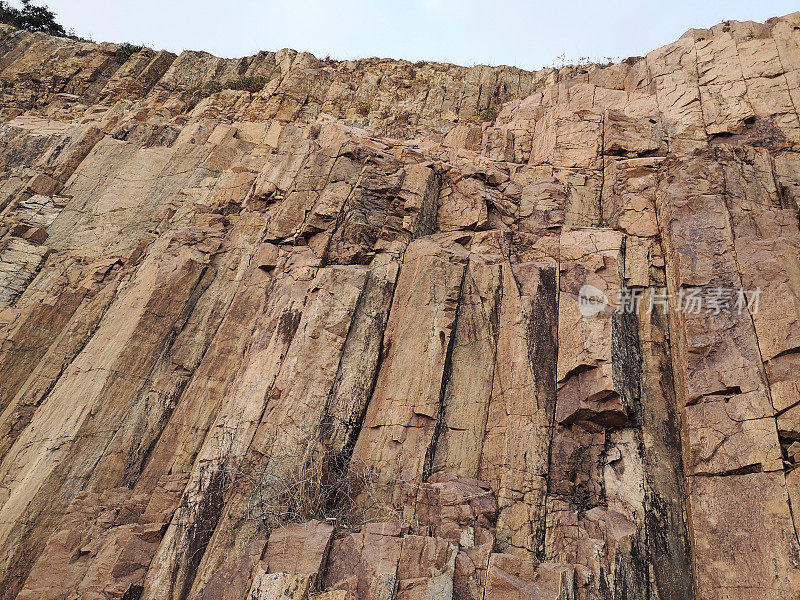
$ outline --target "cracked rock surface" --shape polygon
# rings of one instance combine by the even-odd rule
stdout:
[[[0,600],[695,600],[800,600],[800,12],[765,22],[726,22],[620,64],[528,71],[373,59],[338,63],[285,49],[236,60],[142,49],[120,64],[116,47],[0,29]],[[604,302],[586,311],[585,289]]]

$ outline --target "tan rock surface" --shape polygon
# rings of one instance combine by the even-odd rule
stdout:
[[[510,67],[473,67],[376,59],[336,62],[285,49],[238,59],[141,49],[119,65],[116,45],[53,38],[0,26],[0,569],[0,599],[242,600],[249,599],[478,600],[675,600],[800,599],[800,56],[800,12],[763,23],[726,22],[625,62],[526,72]]]

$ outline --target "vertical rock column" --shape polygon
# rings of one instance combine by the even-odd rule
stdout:
[[[739,310],[733,304],[726,310],[679,311],[673,304],[670,319],[679,411],[682,416],[689,519],[697,595],[704,598],[781,598],[797,589],[799,575],[796,558],[800,549],[791,516],[773,403],[762,364],[762,356],[750,308]],[[667,267],[667,284],[673,300],[694,289],[707,296],[720,288],[740,290],[744,283],[739,265],[750,250],[745,239],[736,244],[735,229],[744,229],[748,219],[728,212],[725,172],[707,153],[697,153],[683,160],[666,161],[657,197],[658,216],[663,229]]]
[[[431,239],[423,238],[410,244],[404,255],[385,335],[384,353],[373,396],[367,408],[364,424],[354,448],[351,468],[373,469],[377,475],[375,499],[412,516],[416,487],[422,480],[435,452],[444,378],[452,348],[451,336],[461,293],[468,253],[457,247],[446,248]]]
[[[498,317],[497,346],[491,395],[482,450],[479,477],[497,491],[499,508],[496,550],[533,558],[543,536],[542,509],[546,492],[546,477],[553,411],[555,402],[555,365],[557,294],[558,277],[555,265],[548,261],[514,264],[502,262],[501,279],[501,300]]]

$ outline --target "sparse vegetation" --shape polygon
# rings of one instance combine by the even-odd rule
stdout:
[[[722,31],[726,33],[730,33],[732,29],[731,25],[731,21],[724,21]]]
[[[279,479],[273,475],[265,474],[255,481],[248,503],[248,518],[258,520],[268,532],[286,524],[303,522],[314,519],[335,524],[340,530],[358,530],[366,523],[376,521],[399,520],[401,514],[393,507],[380,502],[376,490],[377,476],[368,470],[353,464],[351,468],[337,457],[330,454],[324,454],[308,462],[307,468],[295,470],[287,478]]]
[[[116,53],[116,59],[117,63],[121,65],[125,63],[133,54],[140,52],[144,46],[131,44],[126,42],[126,43],[121,44]]]
[[[560,69],[568,67],[576,68],[585,70],[593,64],[591,57],[588,56],[582,57],[575,61],[568,59],[563,53],[554,59],[552,66],[555,69]],[[611,57],[605,57],[605,62],[613,64],[616,60]],[[596,63],[600,66],[608,66],[608,64],[604,65],[601,63]]]
[[[189,110],[193,109],[199,102],[200,100],[227,89],[233,90],[246,91],[253,93],[260,91],[268,81],[267,77],[259,76],[252,77],[243,77],[222,82],[214,80],[200,87],[196,88],[190,92],[187,106]]]
[[[370,112],[372,108],[371,102],[361,102],[356,105],[356,113],[362,116],[366,117]]]
[[[485,122],[491,121],[491,122],[495,121],[500,112],[500,107],[496,105],[488,107],[479,113],[479,119]]]
[[[59,37],[69,37],[67,31],[55,19],[56,15],[47,6],[38,6],[31,4],[31,0],[22,0],[22,9],[16,9],[4,1],[0,1],[0,23],[8,24],[27,31],[40,32]]]
[[[233,489],[245,491],[247,498],[246,506],[239,519],[256,524],[267,533],[288,524],[305,522],[314,519],[334,524],[340,532],[358,530],[369,522],[399,521],[403,512],[388,501],[388,484],[380,481],[378,472],[349,460],[347,456],[312,440],[301,455],[272,456],[266,464],[246,466],[247,459],[236,468],[229,466],[217,475],[217,482],[224,494]],[[412,491],[419,484],[409,484]],[[396,482],[391,487],[404,485]]]
[[[212,81],[205,84],[204,89],[207,96],[220,92],[224,89],[222,83],[218,81]]]
[[[261,91],[268,81],[264,76],[255,76],[253,77],[243,77],[228,81],[222,84],[221,89],[226,89],[246,91],[254,93]]]

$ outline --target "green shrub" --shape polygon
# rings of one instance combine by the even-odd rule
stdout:
[[[490,106],[485,109],[478,114],[479,118],[483,121],[495,121],[500,112],[500,107],[495,105],[496,106]]]
[[[221,92],[223,88],[222,84],[218,81],[212,81],[205,84],[204,89],[205,87],[205,95],[209,96],[213,94]]]
[[[203,99],[226,89],[245,91],[255,93],[261,90],[268,81],[268,79],[262,76],[257,76],[253,77],[244,77],[224,82],[214,80],[190,91],[187,103],[187,110],[191,110]]]
[[[143,49],[143,46],[139,45],[134,45],[126,42],[120,46],[117,50],[116,55],[116,60],[119,65],[124,64],[133,54],[137,53]]]
[[[227,89],[247,91],[253,93],[261,91],[268,81],[264,76],[256,76],[254,77],[244,77],[228,81],[221,85],[221,89]]]
[[[371,102],[361,102],[356,105],[356,112],[358,115],[366,117],[370,112],[372,108]]]
[[[36,6],[31,4],[31,0],[22,0],[22,8],[18,9],[11,6],[6,1],[0,1],[0,23],[8,24],[27,31],[40,32],[55,36],[64,37],[69,37],[63,26],[55,21],[55,13],[45,6]]]

